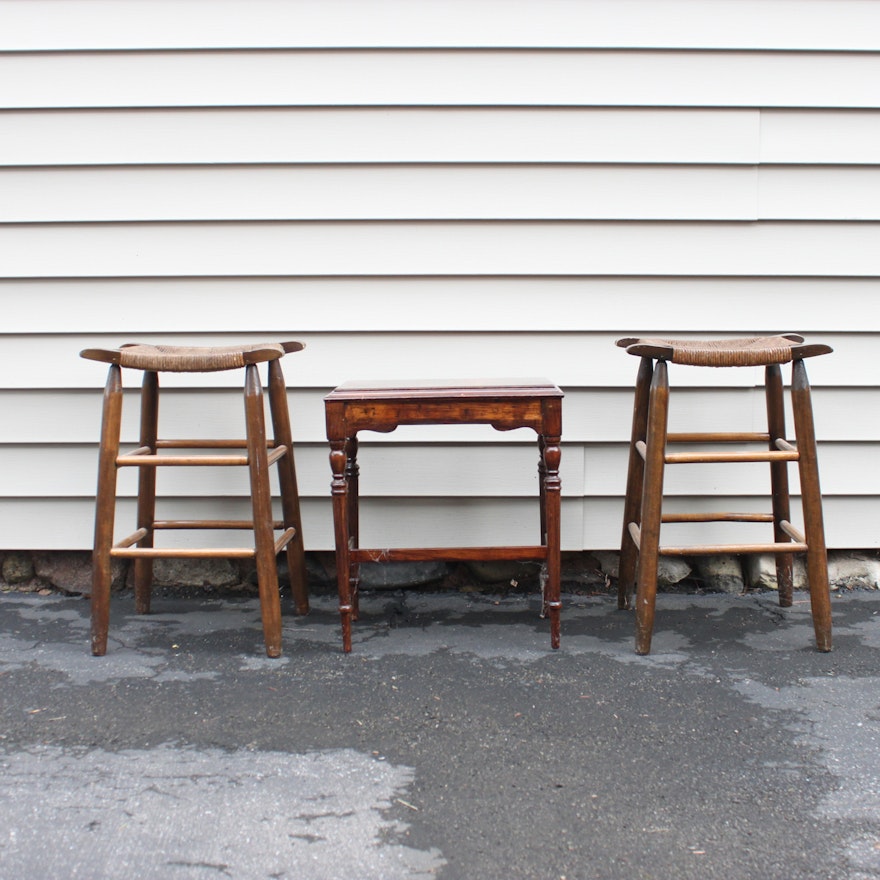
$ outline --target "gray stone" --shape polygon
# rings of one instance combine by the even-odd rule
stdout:
[[[742,593],[744,589],[744,582],[741,562],[739,556],[729,555],[711,555],[691,558],[691,562],[698,577],[705,589],[710,591],[737,594]]]
[[[33,554],[34,565],[37,576],[54,588],[72,594],[90,595],[92,586],[92,572],[91,553],[87,551],[48,551]],[[124,585],[128,566],[124,560],[113,560],[111,569],[112,573],[111,589],[121,589]]]
[[[449,567],[446,562],[435,561],[431,562],[406,562],[362,563],[360,567],[360,586],[366,589],[398,589],[425,585],[444,579],[449,573]],[[326,583],[336,586],[336,576],[335,553],[317,554],[312,565],[308,565],[309,554],[307,554],[308,575],[323,573]]]
[[[868,554],[855,552],[830,551],[829,556],[829,579],[833,589],[880,589],[880,559]]]
[[[742,566],[745,583],[749,588],[778,589],[774,554],[748,554],[743,557]],[[802,556],[796,555],[794,559],[793,576],[794,589],[804,589],[807,584],[804,562]]]
[[[360,567],[360,586],[366,589],[394,589],[426,585],[445,578],[449,570],[446,562],[429,562],[364,563]]]
[[[310,588],[321,587],[335,589],[337,585],[335,563],[335,553],[328,551],[324,552],[306,552],[306,559],[307,576]],[[286,577],[287,570],[286,559],[284,559],[283,566]]]
[[[691,568],[684,559],[677,557],[660,557],[658,564],[658,575],[657,579],[659,588],[674,586],[688,577],[691,573]],[[619,553],[615,551],[595,551],[591,554],[599,563],[603,572],[608,576],[617,579],[619,572]]]
[[[594,551],[592,555],[598,563],[601,570],[607,577],[617,579],[619,572],[619,552],[615,551]]]
[[[8,584],[15,585],[25,583],[33,579],[35,575],[35,571],[32,560],[29,554],[21,552],[11,552],[3,559],[2,566],[2,576],[4,581]]]
[[[155,586],[178,587],[204,587],[217,589],[233,587],[240,583],[238,573],[235,567],[229,560],[217,558],[193,559],[159,559],[154,560],[153,573],[153,582]]]
[[[331,552],[307,552],[305,556],[306,562],[306,578],[310,594],[314,595],[330,592],[335,592],[337,586],[335,564],[335,554]],[[284,588],[290,588],[290,576],[286,553],[282,553],[278,556],[277,563],[279,585]],[[255,565],[250,560],[247,567],[240,566],[240,577],[242,582],[250,584],[256,589],[258,582]]]
[[[658,564],[658,587],[670,587],[679,583],[689,577],[692,572],[691,566],[682,558],[674,557],[661,557]]]
[[[565,552],[562,555],[562,582],[575,583],[582,586],[606,589],[610,587],[610,577],[604,571],[595,553]]]
[[[513,585],[528,578],[532,578],[537,575],[541,567],[540,563],[535,562],[509,561],[501,560],[499,561],[470,561],[465,564],[466,569],[479,583],[488,584],[506,583]]]

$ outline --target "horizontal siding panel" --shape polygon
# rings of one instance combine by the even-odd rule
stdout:
[[[598,162],[755,163],[758,154],[759,112],[751,109],[531,108],[298,108],[280,108],[0,111],[0,166],[221,163],[488,162]]]
[[[748,167],[695,166],[691,167],[566,165],[554,166],[447,166],[427,165],[315,166],[205,167],[0,170],[0,222],[301,220],[502,219],[540,219],[757,220],[756,170]],[[789,194],[784,182],[772,187],[769,182],[763,195],[771,217],[778,201],[794,203],[790,216],[802,216],[807,201],[796,189]],[[864,215],[875,193],[879,170],[872,175],[850,174],[856,192],[860,176],[865,178]]]
[[[0,423],[0,453],[3,445],[39,444],[46,455],[61,459],[65,445],[97,442],[101,415],[101,390],[29,390],[0,390],[0,410],[7,415]],[[563,407],[565,462],[578,453],[576,444],[626,442],[630,433],[632,394],[631,388],[599,388],[566,386]],[[670,430],[764,430],[766,415],[762,388],[683,388],[674,388]],[[163,436],[241,437],[243,430],[243,407],[240,389],[167,389],[162,396],[161,432]],[[880,442],[880,423],[875,416],[880,409],[880,388],[816,388],[813,392],[816,433],[820,441]],[[390,434],[363,434],[364,445],[455,443],[464,444],[462,454],[467,455],[469,444],[480,443],[533,445],[534,437],[528,432],[497,432],[487,426],[456,426],[404,427]],[[326,439],[323,398],[329,389],[295,389],[296,371],[288,366],[289,398],[295,444],[322,444]],[[133,387],[124,397],[122,443],[136,445],[138,438],[138,392]]]
[[[362,546],[453,546],[464,544],[479,546],[535,542],[538,524],[536,506],[532,499],[470,499],[466,501],[422,499],[403,502],[391,499],[367,499],[362,507]],[[50,516],[44,499],[0,499],[0,534],[5,549],[89,549],[92,542],[94,504],[91,499],[53,499]],[[562,550],[619,548],[623,500],[604,498],[580,500],[571,498],[562,500]],[[876,528],[876,499],[867,497],[829,497],[824,504],[826,535],[830,547],[867,549],[880,547],[880,533]],[[328,499],[306,499],[303,504],[304,538],[307,550],[330,550],[334,548],[331,503]],[[739,541],[750,526],[714,525],[680,528],[674,533],[677,540],[718,540]],[[746,510],[757,509],[763,499],[737,497],[709,499],[709,509]],[[222,500],[211,507],[213,515],[226,518],[247,517],[248,503]],[[244,546],[249,536],[195,533],[200,544],[214,546],[224,541]],[[199,515],[195,503],[170,500],[167,509],[169,517]],[[124,500],[119,507],[120,533],[135,520],[134,500]],[[673,498],[668,505],[669,510],[696,509],[689,499]],[[766,530],[756,529],[758,539],[766,539]],[[169,534],[167,546],[180,537]]]
[[[297,275],[583,275],[689,275],[880,276],[880,224],[809,223],[777,223],[517,222],[316,222],[252,222],[248,223],[0,225],[0,243],[5,277]]]
[[[849,220],[875,220],[880,218],[880,167],[860,167],[826,168],[786,167],[762,168],[758,175],[758,214],[761,219],[780,220],[803,220],[826,219]]]
[[[224,106],[547,105],[722,107],[877,107],[880,100],[880,54],[623,51],[398,51],[320,51],[71,53],[0,55],[0,108],[177,107]]]
[[[876,500],[868,497],[826,497],[823,504],[826,540],[829,547],[841,549],[866,549],[880,547],[880,532],[876,527]],[[708,523],[710,524],[665,526],[661,536],[661,543],[669,546],[678,544],[768,541],[767,525],[751,524]],[[585,500],[584,520],[583,548],[618,549],[620,542],[620,524],[623,514],[623,502],[609,499]],[[762,509],[764,498],[744,497],[726,497],[693,500],[684,498],[671,498],[665,509],[669,512],[708,511],[753,511]],[[799,499],[793,499],[793,521],[802,525],[799,515]]]
[[[307,220],[751,220],[880,220],[880,167],[755,167],[598,165],[522,165],[295,166],[287,165],[195,167],[0,170],[0,223],[39,222]]]
[[[530,432],[531,444],[485,444],[469,447],[458,445],[364,444],[360,456],[362,497],[533,498],[538,506],[537,445],[534,432]],[[57,469],[45,467],[46,450],[26,446],[0,447],[0,465],[7,476],[2,493],[3,498],[54,495],[61,497],[87,497],[95,493],[98,446],[68,446],[59,452],[64,458],[65,485],[58,487]],[[248,498],[250,493],[246,468],[177,468],[160,470],[158,477],[159,494],[179,498]],[[329,497],[331,480],[328,444],[299,444],[296,450],[298,485],[301,497]],[[579,450],[565,459],[560,471],[565,496],[581,497],[584,492],[584,457]],[[117,497],[135,498],[137,494],[136,468],[122,468],[119,473]],[[614,494],[625,484],[626,456],[599,452],[596,460],[604,466],[609,459],[615,468],[624,467]],[[277,495],[277,479],[272,469],[273,493]]]
[[[102,392],[98,386],[106,375],[98,367],[92,377],[97,387],[88,390],[66,389],[37,390],[32,389],[0,391],[0,410],[7,415],[0,422],[0,456],[6,444],[38,444],[51,456],[62,459],[66,444],[96,443],[100,435]],[[244,414],[243,393],[240,387],[216,390],[163,388],[161,395],[160,432],[163,437],[240,438],[244,436]],[[294,443],[324,441],[326,437],[323,404],[323,397],[329,389],[296,389],[289,386],[288,395]],[[139,437],[139,388],[134,376],[126,373],[123,380],[129,385],[124,394],[122,432],[122,443],[136,445]],[[286,360],[285,372],[290,386],[296,378],[296,372]]]
[[[328,309],[336,332],[441,332],[445,331],[544,332],[559,330],[562,315],[567,331],[606,332],[627,335],[634,333],[749,334],[790,330],[817,336],[865,327],[867,303],[880,296],[880,278],[692,277],[542,277],[531,278],[497,277],[380,277],[376,278],[304,277],[164,278],[148,279],[116,278],[0,280],[4,332],[8,334],[101,334],[104,346],[121,345],[130,335],[226,332],[233,324],[239,331],[276,339],[281,326],[295,334],[323,332],[328,326]],[[736,303],[736,308],[714,309],[709,303]],[[133,303],[149,303],[149,308],[131,308]],[[245,298],[252,307],[241,308]]]
[[[560,386],[630,388],[639,362],[614,345],[615,335],[563,333],[501,334],[326,334],[318,337],[280,332],[266,338],[300,338],[308,344],[305,351],[286,357],[283,368],[291,386],[329,388],[348,380],[457,379],[480,377],[549,377]],[[76,354],[86,347],[102,347],[99,336],[71,336],[45,337],[41,342],[29,337],[0,337],[6,359],[0,366],[0,388],[97,388],[104,384],[105,368],[97,362],[80,359]],[[871,360],[877,343],[866,333],[841,336],[826,333],[821,339],[835,348],[835,354],[810,361],[809,372],[816,386],[876,385],[876,376],[862,369]],[[763,384],[763,369],[755,367],[716,371],[671,364],[669,382],[678,387],[752,387]],[[166,387],[241,388],[241,370],[192,375],[166,374],[162,378]],[[240,336],[165,337],[166,344],[223,345],[243,341]],[[140,384],[139,373],[124,371],[124,383]],[[31,355],[38,345],[45,356],[35,360]]]
[[[406,546],[485,546],[518,543],[532,546],[538,541],[538,503],[531,499],[414,499],[405,504],[391,499],[366,499],[362,507],[362,546],[390,546],[393,541]],[[52,501],[51,528],[47,528],[46,503],[39,499],[0,499],[0,540],[5,549],[91,549],[93,536],[94,504],[92,499],[59,499]],[[307,550],[333,550],[334,546],[331,501],[328,493],[327,499],[304,499],[302,506],[304,539]],[[205,499],[201,505],[194,499],[169,499],[164,508],[169,518],[181,518],[204,515],[206,508],[212,517],[238,519],[249,517],[250,504],[245,500]],[[180,534],[163,532],[163,546],[178,546],[196,541],[202,546],[250,546],[253,537],[246,533],[193,532]],[[562,539],[563,549],[580,549],[583,527],[583,503],[578,499],[563,499]],[[122,535],[135,520],[135,501],[123,499],[117,509],[118,535]]]
[[[538,497],[537,445],[531,432],[531,443],[462,445],[431,444],[364,444],[359,455],[361,497],[430,498]],[[46,449],[22,446],[0,447],[0,464],[5,475],[2,497],[87,497],[96,491],[97,446],[77,445],[58,450],[64,461],[65,483],[59,487],[58,469],[46,467]],[[565,497],[619,497],[625,489],[628,455],[626,443],[565,446],[559,471]],[[664,496],[769,495],[769,476],[766,462],[746,465],[705,464],[667,468],[664,485]],[[867,445],[847,443],[820,443],[819,456],[822,488],[825,495],[880,495],[880,471],[853,469],[852,461],[878,457],[880,443]],[[159,493],[179,498],[247,498],[250,492],[245,468],[177,468],[159,471]],[[301,496],[323,498],[330,493],[331,475],[327,444],[299,444],[295,453]],[[137,497],[136,468],[122,468],[117,489],[118,497]],[[789,467],[792,493],[799,492],[796,464]],[[756,445],[729,444],[724,451],[755,451]],[[676,452],[697,448],[676,444]],[[759,509],[769,510],[768,498]]]
[[[705,496],[701,504],[712,503],[714,498],[738,495],[753,496],[761,500],[750,510],[768,512],[771,508],[769,485],[769,466],[765,463],[733,464],[706,464],[667,466],[664,476],[664,498]],[[875,459],[880,451],[880,444],[820,443],[818,455],[823,495],[827,498],[834,496],[875,496],[880,494],[880,472],[874,470],[869,474],[866,470],[853,467],[853,462]],[[619,497],[625,491],[628,451],[627,444],[587,446],[585,450],[584,483],[580,489],[588,504],[591,497]],[[789,465],[790,488],[793,494],[799,494],[800,488],[796,462]],[[754,444],[724,444],[724,452],[753,451],[760,448]],[[673,451],[682,452],[708,448],[687,444],[675,444]],[[798,501],[793,507],[793,522],[804,524]]]
[[[764,109],[760,115],[760,162],[765,163],[864,164],[880,164],[880,114],[870,111],[827,110],[819,111],[806,111]]]
[[[210,28],[206,27],[203,0],[126,0],[124,5],[91,0],[5,0],[0,9],[0,50],[149,48],[302,46],[307,47],[342,46],[367,47],[402,46],[631,46],[715,48],[801,48],[866,50],[876,48],[873,38],[880,29],[880,10],[866,0],[837,0],[834,4],[794,0],[662,0],[592,0],[588,3],[563,0],[370,0],[250,0],[246,3],[216,0],[210,4]]]

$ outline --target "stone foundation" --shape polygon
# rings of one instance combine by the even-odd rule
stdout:
[[[465,591],[534,591],[540,587],[540,567],[539,563],[491,562],[457,563],[430,562],[426,563],[373,563],[362,565],[362,586],[371,590],[427,587]],[[775,589],[777,585],[772,555],[677,558],[661,558],[659,581],[660,591],[738,593],[751,589]],[[89,595],[91,587],[91,554],[87,551],[0,551],[0,591],[55,592]],[[256,575],[252,561],[166,559],[154,562],[154,583],[157,590],[197,592],[212,594],[256,593]],[[616,589],[619,553],[612,551],[562,553],[562,590],[573,593],[613,593]],[[829,576],[833,590],[880,589],[880,554],[876,551],[829,551]],[[307,558],[310,591],[315,594],[336,592],[335,555],[331,552],[309,552]],[[114,564],[113,589],[131,588],[131,566],[121,560]],[[804,589],[807,583],[802,558],[795,557],[795,589]],[[289,584],[286,563],[283,556],[279,559],[279,577],[283,587]]]

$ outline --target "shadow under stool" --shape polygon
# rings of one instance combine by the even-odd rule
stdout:
[[[542,614],[550,619],[551,646],[558,649],[560,638],[560,481],[559,476],[562,390],[545,380],[500,381],[483,380],[467,382],[380,383],[347,383],[336,388],[324,400],[333,479],[332,489],[338,588],[344,652],[352,651],[352,621],[358,617],[359,564],[368,561],[491,560],[541,560],[545,567]],[[442,424],[488,424],[500,432],[529,427],[537,433],[539,457],[540,543],[532,546],[364,549],[359,547],[359,499],[358,432],[366,430],[387,433],[402,425],[438,425]]]
[[[101,656],[107,649],[112,559],[133,559],[136,613],[150,613],[154,558],[219,558],[255,560],[266,652],[269,657],[281,656],[281,615],[276,556],[285,548],[296,612],[308,613],[308,597],[300,510],[286,391],[280,360],[286,353],[299,351],[305,346],[297,341],[239,346],[195,347],[125,345],[117,349],[85,349],[80,356],[110,364],[104,394],[96,504],[91,605],[91,653]],[[204,373],[244,368],[245,439],[160,439],[158,433],[159,399],[159,372]],[[156,479],[158,467],[247,467],[249,475],[252,506],[252,520],[168,520],[156,518]],[[253,532],[253,547],[155,547],[156,531],[191,530],[244,530]],[[142,371],[140,437],[137,448],[120,455],[122,400],[122,367]],[[139,468],[136,531],[114,543],[117,473],[122,467]],[[274,519],[269,478],[271,466],[277,467],[281,499],[282,520]],[[267,437],[263,389],[257,367],[267,362],[269,407],[273,437]],[[197,449],[201,454],[180,454]]]
[[[811,397],[804,359],[832,352],[828,345],[804,343],[803,336],[791,335],[704,341],[625,337],[616,343],[641,360],[636,385],[620,560],[618,606],[630,609],[634,590],[636,595],[636,653],[649,654],[654,624],[659,556],[771,553],[775,556],[780,606],[792,605],[793,577],[793,553],[805,552],[812,614],[818,651],[831,651],[831,613],[826,550]],[[768,433],[668,433],[669,390],[667,362],[702,367],[764,366]],[[664,468],[667,464],[769,462],[772,513],[663,513]],[[773,525],[773,542],[763,543],[669,546],[660,544],[661,523],[765,522]],[[791,524],[788,462],[798,463],[804,526],[803,534]],[[795,434],[794,442],[785,439],[784,395],[780,364],[792,362],[791,400]],[[756,443],[765,448],[757,451],[668,451],[671,444]]]

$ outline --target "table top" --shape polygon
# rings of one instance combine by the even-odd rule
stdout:
[[[564,397],[563,392],[549,380],[541,378],[524,378],[510,379],[488,378],[484,379],[426,380],[404,380],[354,381],[343,383],[325,397],[325,401],[379,399],[383,400],[473,398],[511,398]]]

